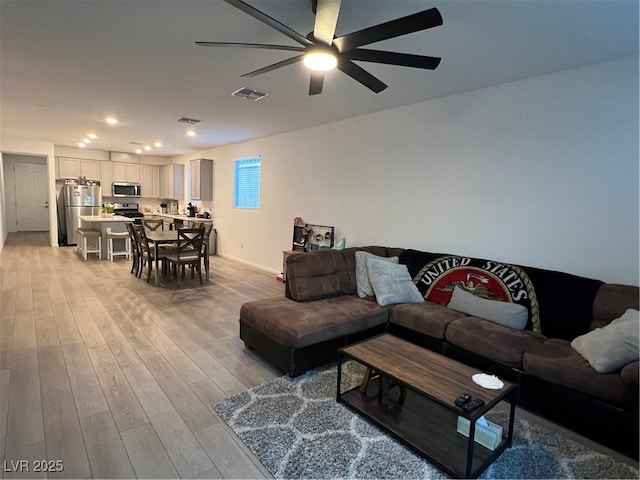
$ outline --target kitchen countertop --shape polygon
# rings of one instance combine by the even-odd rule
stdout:
[[[123,216],[117,215],[110,215],[106,217],[97,216],[89,215],[81,215],[77,218],[79,218],[83,221],[95,223],[102,222],[132,222],[134,219]]]
[[[191,221],[207,223],[213,222],[213,218],[208,218],[210,219],[195,217],[190,217],[186,215],[182,215],[165,213],[149,212],[143,212],[145,217],[152,216],[167,218],[180,220],[187,221]]]

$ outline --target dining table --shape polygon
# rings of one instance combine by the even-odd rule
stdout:
[[[148,241],[153,244],[155,267],[155,276],[154,274],[155,285],[158,286],[159,282],[159,246],[165,244],[178,243],[178,237],[177,230],[165,231],[160,230],[152,231],[147,230],[145,233]]]

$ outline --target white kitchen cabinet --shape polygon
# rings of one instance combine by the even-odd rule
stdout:
[[[119,162],[112,162],[112,178],[115,183],[119,181],[124,182],[128,181],[126,179],[127,173],[126,166],[127,164]]]
[[[184,196],[184,165],[179,165],[169,165],[162,167],[161,174],[161,186],[160,197],[164,199],[176,199],[181,200]]]
[[[100,165],[102,162],[95,160],[82,159],[79,161],[80,167],[80,176],[84,177],[88,180],[94,180],[101,181],[101,167]]]
[[[142,197],[160,198],[160,167],[152,165],[141,165],[140,170],[142,193]]]
[[[57,161],[56,178],[58,179],[77,178],[79,175],[79,159],[73,158],[61,157],[57,157]]]
[[[112,162],[112,178],[114,182],[119,182],[140,183],[141,177],[139,164],[135,164],[119,162]]]
[[[209,201],[213,200],[213,161],[206,159],[198,159],[190,161],[190,198],[193,200]]]
[[[102,196],[112,196],[112,185],[113,179],[112,170],[112,166],[111,162],[103,161],[105,162],[100,162],[101,172],[101,176]]]
[[[174,220],[169,218],[164,218],[163,221],[163,227],[164,231],[169,231],[174,228],[175,228],[174,224]]]
[[[141,179],[140,169],[140,165],[136,164],[127,164],[126,168],[127,176],[127,182],[129,182],[140,183]]]

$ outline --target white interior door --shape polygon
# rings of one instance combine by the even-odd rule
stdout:
[[[14,163],[16,196],[17,218],[17,231],[48,231],[49,229],[47,166],[42,164],[22,163]]]

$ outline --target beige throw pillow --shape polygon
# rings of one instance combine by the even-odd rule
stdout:
[[[393,263],[379,259],[369,258],[367,262],[369,272],[369,276],[376,298],[377,303],[382,306],[401,303],[417,303],[424,302],[424,299],[416,286],[413,282],[406,265]]]
[[[449,303],[446,307],[473,316],[485,319],[502,325],[508,327],[521,330],[526,327],[528,319],[528,312],[527,308],[520,304],[502,301],[483,299],[459,287],[455,287]]]
[[[637,361],[639,356],[640,314],[639,310],[628,309],[622,316],[614,320],[608,325],[602,328],[598,328],[584,335],[577,337],[571,342],[571,346],[599,373],[607,373],[615,371],[629,363]]]
[[[374,292],[369,277],[369,273],[367,263],[367,259],[372,258],[397,264],[399,260],[399,257],[381,257],[365,251],[357,251],[355,254],[355,267],[357,290],[357,294],[360,298],[364,298],[374,296]]]

